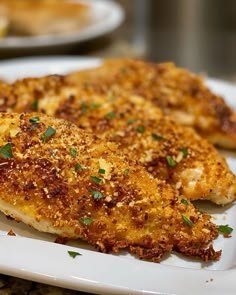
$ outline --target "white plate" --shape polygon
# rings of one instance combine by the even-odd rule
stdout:
[[[108,33],[114,30],[120,25],[124,18],[124,12],[121,6],[117,3],[111,0],[72,0],[86,3],[91,6],[92,21],[84,28],[77,32],[70,33],[58,35],[41,36],[23,37],[7,37],[0,40],[0,50],[13,49],[32,49],[46,47],[57,46],[76,43],[89,40],[103,35]]]
[[[215,249],[223,249],[223,253],[219,262],[207,264],[178,255],[172,254],[159,264],[141,261],[124,252],[118,255],[105,254],[99,253],[83,242],[74,242],[69,245],[63,245],[52,243],[56,238],[52,235],[41,233],[22,224],[8,219],[0,213],[0,273],[11,275],[27,279],[83,291],[106,294],[146,294],[207,295],[211,294],[218,295],[236,295],[236,235],[233,231],[232,238],[226,239],[221,236],[214,243]],[[37,76],[55,73],[61,74],[76,69],[95,66],[102,62],[98,59],[61,58],[47,59],[42,58],[20,59],[9,62],[0,62],[0,77],[12,80],[25,76]],[[213,215],[217,224],[228,224],[236,230],[236,204],[222,208],[208,203],[202,203],[199,205]],[[236,108],[236,87],[225,82],[214,80],[207,80],[208,84],[214,91],[223,95],[229,104]],[[226,156],[231,167],[236,173],[236,158],[234,152],[227,152]],[[78,251],[83,255],[73,259],[68,255],[67,250]],[[16,237],[5,235],[11,228],[16,233]]]

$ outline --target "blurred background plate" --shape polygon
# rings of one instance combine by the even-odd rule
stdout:
[[[91,10],[91,22],[86,26],[77,32],[55,35],[40,36],[8,37],[1,39],[0,44],[0,52],[8,50],[20,50],[49,48],[51,47],[53,48],[82,42],[90,40],[107,34],[111,32],[117,28],[121,24],[124,19],[124,11],[121,6],[117,3],[111,0],[88,0],[84,1],[72,0],[75,2],[79,2],[84,3],[90,6]],[[33,15],[32,18],[33,21]]]

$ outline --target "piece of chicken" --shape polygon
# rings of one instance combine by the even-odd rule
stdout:
[[[34,113],[20,114],[0,113],[0,211],[41,231],[58,234],[63,237],[76,239],[81,238],[104,252],[117,251],[125,247],[142,258],[158,262],[165,253],[176,251],[188,256],[195,256],[205,260],[218,260],[221,251],[215,252],[210,242],[217,237],[218,233],[217,227],[211,222],[208,214],[202,214],[167,184],[163,181],[154,178],[141,166],[119,153],[119,149],[115,143],[99,140],[92,134],[85,132],[69,122]]]
[[[23,0],[0,0],[0,5],[2,13],[2,17],[6,17],[8,25],[7,29],[9,36],[31,36],[54,35],[78,32],[86,26],[91,24],[91,18],[92,14],[90,5],[76,1],[59,0],[39,0],[35,1]],[[32,15],[34,15],[34,20],[32,23]]]
[[[82,128],[93,132],[105,141],[108,139],[117,142],[119,148],[131,158],[137,160],[155,177],[165,180],[180,191],[187,199],[192,200],[202,199],[209,200],[217,204],[227,204],[235,200],[236,190],[236,179],[226,163],[213,146],[199,136],[191,129],[180,125],[164,115],[158,107],[153,107],[152,103],[140,97],[119,90],[119,95],[103,88],[103,84],[99,85],[82,85],[70,86],[61,76],[50,76],[38,79],[27,79],[16,82],[6,97],[2,110],[13,110],[19,112],[33,110],[36,106],[38,111],[60,118],[67,119]]]
[[[115,59],[106,61],[98,68],[80,71],[67,76],[68,80],[73,83],[99,83],[108,89],[119,90],[121,88],[128,90],[133,94],[140,95],[149,100],[162,109],[166,115],[170,115],[173,119],[182,124],[193,127],[199,134],[213,144],[223,148],[232,149],[236,149],[236,118],[235,114],[225,102],[222,97],[218,96],[208,89],[202,78],[184,69],[176,67],[173,63],[167,63],[159,64],[147,63],[140,60],[124,59]]]

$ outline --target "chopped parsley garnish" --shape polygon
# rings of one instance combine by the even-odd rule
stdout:
[[[92,219],[88,217],[82,217],[78,220],[81,220],[79,221],[85,225],[89,225],[88,226],[92,223]]]
[[[110,93],[109,96],[110,101],[112,101],[117,97],[112,93]]]
[[[95,200],[101,199],[103,196],[103,194],[101,192],[92,190],[89,190],[89,191],[92,195]]]
[[[143,126],[138,126],[137,131],[140,133],[144,133],[145,129],[145,127]]]
[[[12,148],[11,143],[7,143],[7,144],[0,148],[0,154],[4,159],[8,159],[13,158]]]
[[[188,205],[189,204],[187,200],[183,198],[181,199],[181,203],[182,203],[186,205]]]
[[[198,212],[202,214],[206,213],[207,212],[203,210],[199,208],[198,207]]]
[[[188,152],[187,148],[182,148],[181,151],[183,155],[184,158],[186,158],[188,154]]]
[[[170,155],[167,155],[166,158],[166,160],[169,166],[171,167],[175,167],[177,164],[174,160]]]
[[[112,111],[112,112],[107,113],[105,116],[110,119],[113,119],[115,116],[115,112]]]
[[[76,164],[74,170],[75,168],[75,172],[82,171],[83,170],[82,166],[78,163]]]
[[[124,172],[125,176],[126,175],[129,173],[129,169],[125,169]]]
[[[225,234],[226,235],[230,235],[232,233],[233,229],[234,228],[232,228],[227,225],[219,225],[218,228],[219,233]]]
[[[105,169],[100,168],[98,171],[99,174],[105,174],[106,173]]]
[[[101,107],[101,104],[95,103],[91,103],[91,105],[90,105],[92,109],[97,109]]]
[[[153,133],[151,134],[154,139],[159,140],[163,140],[164,138],[164,137],[155,133]]]
[[[51,137],[56,133],[56,130],[50,126],[49,126],[45,132],[41,137],[41,141],[44,143]]]
[[[29,119],[30,123],[39,123],[40,119],[39,117],[33,117]]]
[[[95,183],[100,184],[102,183],[102,179],[96,176],[90,176],[90,177]]]
[[[81,110],[82,114],[86,114],[88,109],[86,103],[87,102],[82,101],[81,104]]]
[[[78,252],[72,251],[71,251],[67,251],[70,257],[75,258],[76,256],[80,256],[83,255]]]
[[[128,119],[127,122],[128,125],[130,125],[136,121],[135,119]]]
[[[38,108],[38,101],[36,100],[32,102],[31,105],[31,109],[33,110],[37,110]]]
[[[192,227],[193,226],[193,222],[187,217],[183,214],[181,214],[183,220],[188,227]]]
[[[30,130],[30,131],[34,131],[37,130],[37,125],[35,125],[31,127]]]
[[[37,130],[37,129],[39,125],[38,124],[40,120],[40,118],[36,116],[37,117],[33,117],[29,119],[29,122],[33,124],[32,125],[30,128],[30,131],[34,131]]]
[[[70,148],[70,154],[74,157],[78,156],[77,155],[77,150],[74,148]]]

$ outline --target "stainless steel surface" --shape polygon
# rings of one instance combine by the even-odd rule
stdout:
[[[151,1],[153,6],[151,20],[151,27],[149,39],[150,49],[148,53],[148,58],[156,61],[172,60],[181,66],[186,67],[194,71],[206,71],[213,76],[222,76],[229,77],[236,74],[236,1],[230,0],[225,1],[221,0],[185,0],[171,1],[173,0],[161,1]]]
[[[130,34],[137,34],[129,40],[145,40],[147,44],[144,56],[149,60],[158,62],[169,61],[174,61],[178,65],[189,69],[195,72],[207,72],[210,76],[232,79],[236,78],[236,1],[232,0],[177,0],[142,0],[134,0],[130,1],[122,1],[134,16],[126,20],[127,26],[123,25],[123,30],[130,30]],[[140,1],[144,7],[142,8],[143,12],[140,15]],[[135,16],[139,16],[140,20],[137,25]],[[134,48],[138,44],[134,42]],[[134,27],[131,32],[132,25]],[[135,49],[139,52],[138,48]]]

